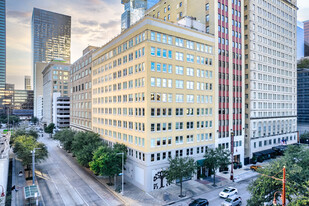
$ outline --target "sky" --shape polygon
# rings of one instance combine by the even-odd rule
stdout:
[[[16,89],[24,89],[24,75],[32,76],[31,51],[31,19],[33,8],[34,7],[68,15],[72,17],[71,34],[71,64],[82,56],[82,52],[88,45],[101,46],[119,34],[121,30],[120,25],[121,15],[124,9],[121,4],[121,0],[6,0],[7,2],[7,58],[7,83],[14,83]],[[298,0],[298,21],[309,20],[309,0]]]

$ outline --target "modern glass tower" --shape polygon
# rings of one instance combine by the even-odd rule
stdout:
[[[124,4],[124,8],[125,10],[121,17],[121,29],[124,30],[128,28],[139,20],[144,17],[145,11],[160,1],[158,0],[122,0],[121,3]]]
[[[5,88],[6,78],[6,5],[5,0],[0,0],[0,88]]]
[[[34,7],[32,17],[32,49],[33,71],[33,85],[35,101],[34,102],[34,110],[35,116],[37,110],[36,105],[38,105],[36,101],[38,97],[43,95],[42,89],[43,85],[37,85],[42,82],[37,80],[43,78],[42,72],[42,68],[39,72],[36,68],[36,63],[43,62],[48,63],[54,59],[59,58],[64,60],[68,63],[70,63],[71,50],[71,17],[69,16],[52,12],[36,8]]]

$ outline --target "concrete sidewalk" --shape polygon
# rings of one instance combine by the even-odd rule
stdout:
[[[180,186],[173,184],[166,188],[152,191],[148,193],[141,190],[137,187],[125,181],[124,194],[121,198],[129,205],[154,205],[152,206],[161,205],[168,205],[172,204],[204,194],[218,188],[222,188],[228,186],[235,186],[239,181],[252,178],[258,175],[256,172],[250,170],[250,166],[246,166],[240,169],[234,170],[235,182],[229,180],[231,174],[216,173],[216,187],[213,186],[213,179],[209,178],[201,180],[190,180],[183,183],[183,194],[185,195],[184,199],[179,197],[180,190]],[[121,187],[121,176],[117,180],[117,186],[107,186],[108,178],[97,177],[99,181],[107,187],[116,195],[120,195],[120,193],[116,192],[114,188]]]

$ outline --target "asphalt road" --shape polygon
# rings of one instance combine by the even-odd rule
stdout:
[[[111,193],[100,183],[75,162],[61,149],[57,147],[57,142],[49,138],[45,133],[44,137],[40,137],[39,141],[45,143],[49,152],[49,158],[43,162],[38,164],[36,174],[43,199],[46,206],[61,206],[65,205],[69,206],[80,205],[95,206],[93,205],[104,206],[112,205],[113,206],[122,205],[121,201]]]
[[[197,196],[192,199],[186,200],[182,202],[179,202],[174,205],[179,206],[186,206],[194,199],[200,198],[204,198],[208,200],[210,204],[208,205],[213,206],[220,206],[224,199],[219,197],[219,193],[224,189],[222,188],[217,188],[219,189],[214,189],[213,191]],[[237,183],[233,183],[233,186],[237,188],[238,190],[238,194],[242,199],[242,204],[243,206],[247,205],[247,201],[250,197],[250,193],[247,191],[247,187],[252,180],[248,179],[247,180],[243,180]]]

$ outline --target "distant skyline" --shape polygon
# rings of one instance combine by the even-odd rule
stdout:
[[[71,61],[72,63],[82,56],[82,52],[88,45],[101,46],[119,34],[121,30],[120,26],[121,16],[124,10],[120,0],[51,0],[7,0],[7,79],[7,83],[11,83],[15,84],[15,88],[20,89],[24,89],[24,75],[32,76],[31,51],[31,16],[34,7],[68,15],[72,17],[72,29],[71,33],[72,37],[71,46]],[[298,0],[298,20],[301,21],[309,20],[309,0]]]

